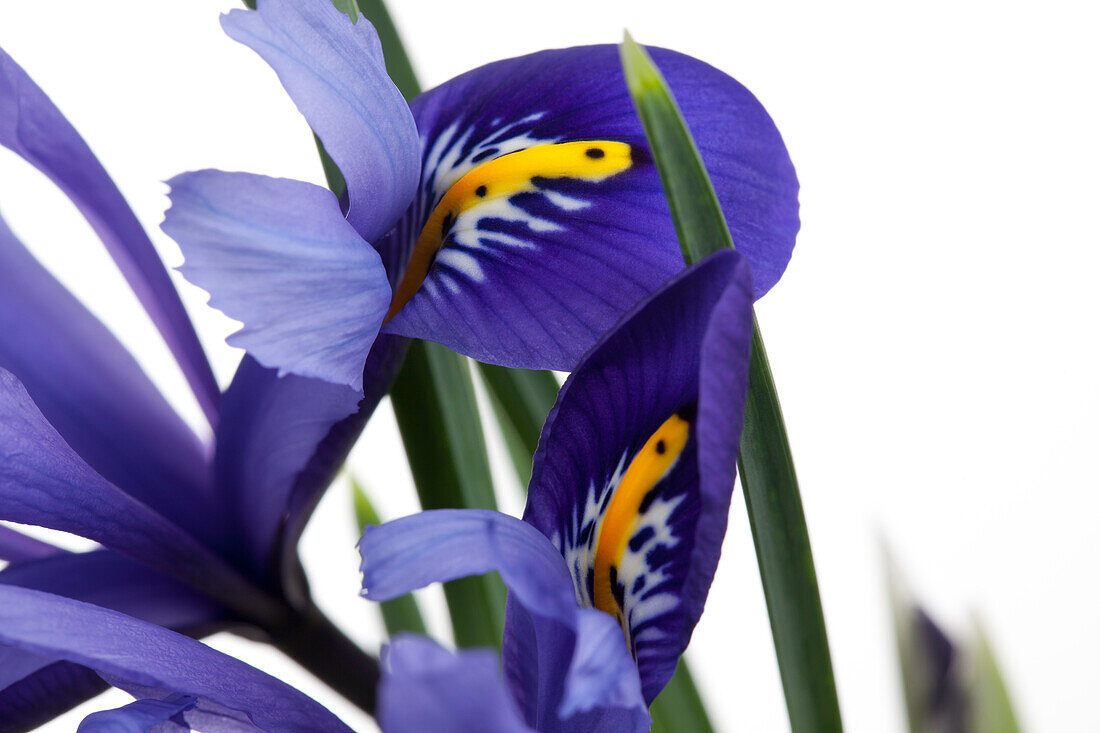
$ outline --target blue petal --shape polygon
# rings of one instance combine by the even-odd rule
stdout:
[[[388,600],[434,582],[441,582],[497,570],[510,591],[503,653],[507,679],[528,725],[541,731],[638,730],[636,710],[625,713],[621,707],[629,698],[630,685],[639,686],[634,666],[621,661],[629,658],[620,632],[617,653],[611,645],[600,645],[608,654],[596,657],[585,656],[578,646],[596,637],[589,622],[582,621],[568,574],[559,554],[543,535],[526,523],[498,512],[469,509],[428,511],[366,529],[361,542],[364,595],[373,600]],[[612,680],[612,684],[591,685],[592,679]],[[572,714],[567,721],[558,716],[562,709]],[[570,701],[562,706],[567,693]]]
[[[258,728],[269,731],[346,731],[350,730],[319,704],[284,683],[192,639],[110,610],[36,591],[8,586],[0,588],[0,643],[47,656],[55,655],[92,668],[117,683],[128,681],[140,688],[157,688],[173,694],[189,695],[246,715]],[[41,618],[50,618],[51,624],[41,624]]]
[[[9,370],[21,380],[37,406],[70,446],[96,471],[123,490],[197,533],[210,529],[211,498],[207,488],[206,451],[123,346],[89,311],[36,261],[0,219],[0,368]]]
[[[192,708],[197,701],[195,697],[174,695],[166,700],[142,699],[113,710],[96,712],[86,717],[77,729],[77,733],[144,733],[177,717],[183,712]],[[190,730],[186,727],[176,724],[170,730]],[[156,728],[163,733],[165,728]]]
[[[441,247],[431,260],[412,253],[410,271],[430,266],[427,277],[385,329],[390,332],[434,340],[482,360],[517,367],[569,369],[621,315],[683,267],[677,238],[646,139],[623,79],[617,49],[612,45],[547,51],[491,64],[463,75],[417,98],[411,105],[425,143],[421,181],[416,200],[383,247],[411,249],[421,235]],[[758,298],[778,280],[789,258],[798,228],[797,179],[781,138],[766,111],[742,85],[709,65],[669,50],[651,49],[675,93],[711,175],[738,248],[752,265]],[[454,199],[459,182],[544,146],[584,141],[599,161],[622,160],[619,172],[595,181],[532,164],[521,187],[512,182],[496,193],[493,176]],[[446,234],[431,215],[444,201],[453,213]],[[615,158],[614,149],[626,145],[630,153]]]
[[[630,727],[642,730],[649,730],[648,706],[643,697],[637,669],[624,643],[622,630],[608,614],[586,609],[579,613],[576,652],[571,662],[566,687],[558,715],[563,719],[604,707],[617,708],[633,716],[637,723]]]
[[[386,73],[378,38],[372,26],[361,17],[355,25],[328,0],[263,0],[256,11],[235,10],[223,16],[222,25],[229,36],[255,50],[277,72],[281,82],[344,175],[350,201],[349,220],[363,238],[372,243],[392,227],[414,195],[419,174],[419,138],[408,106]]]
[[[65,551],[52,545],[35,539],[7,526],[0,525],[0,560],[7,561],[9,565],[18,564],[26,561],[40,559],[64,553]]]
[[[359,395],[349,388],[319,380],[290,375],[281,377],[246,355],[225,395],[217,433],[214,465],[216,490],[225,501],[231,525],[238,531],[219,545],[224,555],[237,557],[242,565],[288,592],[297,581],[295,566],[286,559],[293,557],[299,537],[323,491],[328,487],[382,397],[388,391],[409,343],[404,339],[384,335],[375,341],[364,369],[364,395]]]
[[[49,664],[19,681],[0,690],[0,719],[12,730],[19,731],[32,730],[46,723],[75,706],[103,692],[108,687],[103,679],[91,669],[71,662],[63,661]]]
[[[476,650],[453,653],[428,639],[412,635],[403,635],[395,638],[384,652],[383,659],[385,670],[379,690],[379,722],[385,733],[420,733],[427,730],[436,733],[522,733],[534,731],[522,722],[510,693],[503,683],[496,654],[488,650]]]
[[[534,462],[525,518],[550,538],[566,559],[579,597],[588,606],[600,605],[601,582],[612,583],[613,607],[631,641],[647,701],[651,701],[669,679],[700,615],[720,552],[733,484],[746,389],[751,335],[751,289],[746,263],[736,252],[718,253],[676,277],[628,316],[595,347],[565,384],[545,425]],[[620,532],[621,556],[612,567],[616,576],[601,580],[595,558],[608,514],[638,455],[675,414],[686,426],[681,450],[670,449],[671,465],[647,484],[634,484],[640,503]]]
[[[218,428],[214,467],[216,486],[226,502],[231,524],[238,531],[222,545],[223,552],[237,555],[259,576],[270,570],[273,549],[280,528],[286,520],[291,493],[297,479],[334,425],[355,412],[361,396],[349,387],[291,374],[281,377],[246,355],[224,397],[221,421]]]
[[[426,511],[380,525],[367,527],[359,544],[362,556],[363,594],[368,599],[382,601],[394,598],[430,584],[497,571],[514,596],[532,612],[574,627],[577,608],[570,580],[560,556],[544,537],[520,520],[498,512],[488,510],[466,509]]]
[[[186,260],[180,271],[192,282],[211,293],[211,304],[245,325],[228,343],[244,348],[265,366],[361,389],[364,363],[390,301],[390,286],[379,256],[344,219],[332,193],[306,182],[208,170],[178,175],[170,181],[172,204],[161,227],[180,244]]]
[[[21,586],[99,605],[152,623],[195,636],[206,634],[227,617],[226,612],[208,598],[162,574],[107,550],[79,554],[69,553],[45,560],[28,562],[0,571],[0,584]],[[30,653],[13,647],[0,647],[0,720],[9,721],[16,727],[31,727],[99,692],[102,682],[97,675],[83,673],[71,663]],[[14,723],[29,716],[21,726]]]
[[[59,186],[87,219],[99,236],[172,350],[208,418],[213,422],[219,393],[214,377],[188,317],[163,265],[145,232],[102,166],[77,132],[45,94],[7,54],[0,49],[0,142],[40,170]]]
[[[105,480],[80,459],[47,422],[14,376],[0,368],[0,519],[57,529],[89,538],[143,563],[179,578],[220,598],[238,598],[249,588],[244,580],[204,546],[174,524]]]

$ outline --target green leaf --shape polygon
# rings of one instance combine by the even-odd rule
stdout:
[[[388,73],[390,77],[406,99],[410,100],[420,94],[421,88],[408,55],[404,47],[399,34],[383,0],[358,0],[358,8],[374,27],[380,39]]]
[[[794,465],[775,387],[759,327],[754,317],[753,349],[739,467],[793,733],[842,730],[842,725],[817,581]],[[620,49],[624,73],[656,161],[675,221],[686,263],[691,264],[733,243],[716,195],[694,143],[666,82],[646,52],[627,35]]]
[[[686,659],[681,658],[680,662],[673,677],[651,705],[652,733],[713,733],[714,730],[690,672]]]
[[[511,459],[521,486],[525,489],[531,480],[532,461],[545,420],[556,399],[559,387],[557,379],[552,372],[512,369],[478,362],[478,367],[506,441]]]
[[[627,33],[620,51],[627,83],[650,142],[675,224],[685,261],[692,264],[715,252],[734,246],[722,209],[700,156],[684,120],[664,79],[644,49],[637,45]]]
[[[422,507],[428,509],[469,507],[495,510],[495,498],[483,431],[480,422],[468,360],[437,344],[417,341],[412,344],[390,395]],[[458,646],[501,646],[506,592],[498,575],[492,574],[455,581],[444,585]]]
[[[339,10],[349,16],[353,23],[355,23],[359,17],[360,11],[359,6],[356,0],[332,0],[333,5]]]
[[[975,638],[972,651],[973,677],[970,688],[970,708],[972,716],[970,729],[976,733],[1019,733],[1020,728],[1003,675],[996,660],[987,636],[981,624],[975,624]]]
[[[425,634],[426,628],[419,607],[414,597],[410,594],[401,597],[379,603],[380,609],[388,636],[402,632]],[[373,507],[366,492],[358,481],[353,476],[351,479],[353,506],[358,529],[361,534],[367,526],[376,525],[382,523]]]

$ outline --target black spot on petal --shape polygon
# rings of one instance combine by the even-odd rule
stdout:
[[[491,147],[480,152],[471,158],[471,163],[478,163],[492,156],[495,156],[499,151],[499,149],[495,147]]]
[[[666,451],[666,445],[663,439],[657,441],[655,448],[657,455],[663,455]]]
[[[603,149],[597,147],[593,147],[587,149],[585,154],[592,159],[600,159],[604,157],[605,153]]]
[[[475,195],[483,199],[487,194],[487,187],[484,185],[480,185],[475,191]]]
[[[629,542],[629,548],[632,552],[637,553],[655,534],[655,530],[650,526],[645,526],[632,536]]]

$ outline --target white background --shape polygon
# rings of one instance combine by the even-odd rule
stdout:
[[[1100,16],[1094,3],[920,3],[754,3],[651,2],[457,3],[401,0],[394,11],[426,87],[482,63],[547,47],[618,41],[625,26],[641,42],[687,51],[734,75],[762,99],[785,137],[802,182],[802,233],[787,275],[758,307],[798,464],[824,601],[844,716],[851,731],[901,731],[903,714],[884,587],[882,545],[887,544],[919,597],[953,634],[965,635],[977,615],[988,627],[1026,727],[1034,731],[1096,730],[1099,638],[1096,584],[1100,386],[1097,205],[1100,162],[1096,29]],[[1,2],[0,43],[46,90],[102,158],[170,264],[179,264],[178,250],[157,228],[167,202],[162,181],[182,170],[213,166],[322,181],[308,129],[262,61],[221,34],[216,15],[235,6],[227,0],[71,2]],[[735,496],[723,562],[689,654],[708,702],[724,731],[780,731],[787,725],[744,506]],[[19,235],[117,331],[172,399],[193,419],[197,414],[164,348],[76,211],[37,173],[6,152],[0,156],[0,207]],[[321,603],[362,643],[376,648],[380,637],[373,609],[360,598],[346,485],[336,485],[304,539],[304,555]],[[416,509],[388,404],[383,406],[354,451],[353,463],[390,517]],[[214,643],[302,686],[362,730],[366,719],[271,650],[221,636]],[[239,356],[221,342],[234,324],[206,308],[202,294],[177,280],[224,386]],[[69,716],[49,729],[73,730],[80,716]],[[495,468],[510,478],[495,442]],[[514,492],[503,505],[518,509]]]

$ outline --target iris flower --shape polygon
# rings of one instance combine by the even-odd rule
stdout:
[[[398,637],[386,652],[378,718],[387,733],[419,731],[648,731],[648,706],[671,677],[701,613],[715,571],[726,526],[743,418],[751,340],[751,285],[746,258],[728,250],[712,256],[674,277],[601,339],[566,382],[541,434],[523,520],[487,510],[444,510],[425,512],[367,529],[360,543],[365,597],[384,601],[432,583],[497,570],[510,590],[503,650],[504,680],[490,651],[450,652],[421,637]]]
[[[197,637],[233,624],[277,636],[293,629],[312,611],[295,551],[298,536],[317,497],[342,459],[343,421],[355,425],[360,395],[349,388],[296,376],[280,377],[246,357],[226,394],[220,394],[207,361],[166,270],[131,210],[85,142],[23,69],[0,50],[0,142],[53,179],[91,223],[166,340],[215,430],[212,442],[201,440],[181,419],[114,336],[36,261],[0,220],[0,519],[64,531],[94,540],[103,547],[87,553],[68,553],[0,526],[0,559],[9,562],[0,577],[0,721],[16,729],[43,721],[104,688],[94,671],[203,698],[205,688],[172,688],[167,678],[148,671],[181,663],[183,650],[198,648],[193,642],[147,628],[152,623]],[[130,647],[131,667],[103,666],[122,642],[121,636],[99,633],[115,625],[164,642]],[[114,610],[112,615],[79,601]],[[120,614],[136,617],[136,628]]]
[[[657,170],[623,78],[616,47],[608,45],[545,51],[476,68],[406,103],[386,74],[377,34],[362,16],[355,25],[327,0],[260,0],[257,11],[233,10],[221,20],[228,35],[257,51],[270,65],[347,180],[346,201],[310,183],[211,170],[183,174],[170,181],[172,205],[162,227],[184,250],[183,275],[211,294],[211,303],[244,325],[229,341],[244,348],[264,366],[362,389],[364,371],[396,349],[386,337],[367,360],[378,334],[431,339],[479,360],[513,367],[569,370],[620,317],[684,266]],[[683,108],[741,252],[752,266],[756,298],[773,286],[787,265],[798,227],[797,181],[781,137],[764,108],[739,82],[704,63],[670,50],[650,49]]]

